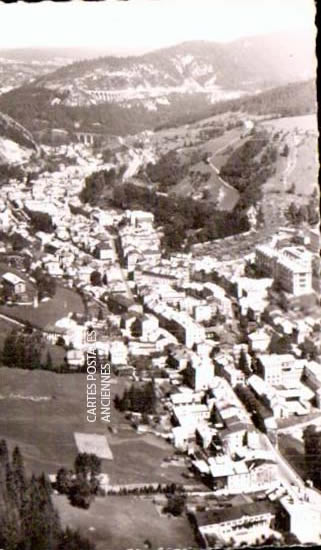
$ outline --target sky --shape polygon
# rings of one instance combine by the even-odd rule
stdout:
[[[305,29],[315,36],[314,21],[315,9],[313,0],[131,0],[127,1],[113,0],[106,0],[102,2],[86,2],[75,0],[65,3],[57,3],[46,1],[34,4],[27,4],[19,0],[17,3],[9,4],[0,3],[0,48],[57,47],[76,47],[105,49],[115,54],[139,53],[189,40],[204,40],[227,42],[242,37],[287,30]]]

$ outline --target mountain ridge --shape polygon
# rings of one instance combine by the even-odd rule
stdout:
[[[313,41],[304,33],[298,34],[288,32],[240,39],[226,43],[214,42],[201,40],[197,41],[187,41],[171,46],[151,51],[143,54],[126,56],[102,55],[96,58],[86,59],[66,65],[38,79],[35,83],[44,84],[51,84],[58,79],[60,85],[70,77],[76,75],[82,79],[82,84],[86,86],[86,73],[93,71],[98,74],[93,74],[96,88],[99,83],[118,89],[131,83],[129,75],[124,74],[118,81],[109,77],[102,78],[101,70],[109,72],[122,71],[136,71],[138,77],[142,76],[140,85],[146,77],[149,85],[154,85],[152,74],[158,69],[158,85],[167,80],[167,85],[171,80],[174,85],[178,86],[182,84],[182,77],[193,76],[199,84],[201,76],[208,74],[210,78],[216,77],[216,85],[242,87],[246,89],[249,80],[262,84],[278,85],[285,82],[311,78],[315,73],[316,65]],[[203,65],[199,70],[195,72],[195,64]],[[143,71],[142,65],[150,68]],[[160,73],[165,71],[165,76]]]

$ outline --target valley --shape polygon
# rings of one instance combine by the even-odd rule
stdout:
[[[321,542],[321,478],[310,449],[321,451],[321,433],[303,432],[299,447],[294,438],[298,416],[306,427],[310,417],[319,425],[321,404],[320,283],[316,94],[311,44],[275,34],[219,43],[193,40],[140,55],[84,57],[56,51],[15,53],[15,63],[0,55],[0,413],[0,547],[6,550],[150,550],[235,547]],[[301,514],[312,523],[311,533],[296,519]],[[280,442],[284,428],[288,437]]]

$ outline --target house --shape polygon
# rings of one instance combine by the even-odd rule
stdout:
[[[205,341],[205,330],[203,326],[198,323],[194,322],[190,316],[182,312],[173,315],[172,318],[168,324],[168,330],[173,333],[177,338],[180,341],[189,348],[192,348],[194,344],[197,344]]]
[[[64,275],[64,271],[61,268],[59,264],[59,261],[55,260],[51,260],[44,262],[44,266],[47,271],[49,274],[50,275],[54,277],[61,277]]]
[[[98,259],[113,262],[115,259],[115,254],[114,250],[112,246],[109,242],[106,242],[102,243],[102,242],[98,244],[97,245],[94,251],[95,255]]]
[[[210,410],[206,404],[198,403],[191,403],[193,404],[182,405],[178,405],[174,406],[172,410],[174,419],[177,425],[190,429],[190,433],[195,435],[195,431],[197,426],[201,424],[206,424],[210,417]]]
[[[84,356],[84,352],[82,350],[72,349],[73,350],[68,350],[66,354],[66,359],[67,363],[71,370],[74,370],[80,368],[84,365],[85,360]]]
[[[141,315],[143,316],[138,316],[136,320],[132,326],[132,332],[135,337],[139,338],[143,341],[150,342],[155,342],[158,336],[159,330],[159,324],[158,320],[154,315],[148,314]]]
[[[228,358],[224,362],[225,356],[219,358],[215,358],[214,362],[215,364],[215,368],[218,367],[220,375],[224,377],[233,388],[239,384],[245,384],[245,376],[244,372],[237,368],[230,362]]]
[[[135,372],[135,367],[129,365],[125,365],[123,366],[117,366],[115,367],[115,371],[116,375],[120,377],[125,376],[134,376]]]
[[[280,527],[283,531],[292,533],[296,536],[300,544],[314,543],[320,545],[320,535],[321,513],[320,509],[314,504],[307,501],[303,501],[288,495],[284,495],[280,500],[280,510],[278,518],[278,522]]]
[[[266,458],[246,458],[239,460],[233,460],[229,455],[218,455],[208,459],[210,470],[210,474],[212,478],[212,485],[215,490],[222,490],[226,493],[231,494],[250,493],[269,489],[275,483],[278,478],[278,466],[270,457]]]
[[[192,427],[185,425],[183,426],[177,426],[172,429],[173,443],[176,449],[183,451],[187,451],[190,444],[194,441],[195,437],[195,428],[193,425]]]
[[[258,397],[265,406],[272,411],[275,418],[288,417],[285,400],[281,395],[279,395],[275,388],[265,381],[260,377],[255,374],[249,377],[248,382],[249,387],[253,390],[254,394]]]
[[[253,543],[263,535],[268,537],[276,515],[274,508],[270,502],[251,502],[251,503],[200,512],[195,512],[195,522],[199,532],[207,547],[213,546],[208,543],[208,537],[214,537],[220,539],[218,540],[228,545],[232,540],[239,545],[242,541],[249,544]]]
[[[309,248],[313,253],[318,254],[320,253],[321,244],[320,233],[319,229],[315,229],[311,228],[308,230],[309,244]]]
[[[253,352],[259,353],[263,353],[266,352],[269,346],[271,338],[269,334],[263,329],[259,329],[259,330],[253,332],[248,335],[249,347],[249,349]]]
[[[203,449],[208,449],[211,444],[214,436],[216,435],[217,431],[216,429],[210,427],[206,424],[202,424],[196,427],[196,438],[197,440],[201,445]]]
[[[221,431],[219,435],[222,442],[224,451],[229,455],[233,455],[241,448],[245,445],[246,437],[249,426],[242,422],[237,422],[229,427]]]
[[[19,296],[23,295],[26,291],[26,285],[25,281],[18,276],[12,273],[8,272],[1,276],[3,277],[2,278],[3,284],[5,292],[8,292],[9,295]]]
[[[212,360],[208,357],[200,357],[196,354],[192,354],[188,362],[184,373],[187,384],[196,392],[201,390],[208,389],[213,384],[214,370],[214,366]]]
[[[86,284],[90,283],[91,278],[91,274],[92,274],[94,270],[92,267],[88,266],[81,266],[78,270],[77,274],[80,282]]]
[[[112,365],[127,365],[128,350],[125,344],[121,341],[116,340],[118,341],[112,341],[110,345],[109,358],[110,361]]]
[[[126,313],[122,315],[122,316],[120,324],[120,328],[126,330],[124,331],[129,331],[136,320],[136,315],[132,313]]]
[[[128,312],[131,306],[133,306],[135,302],[131,299],[127,298],[127,297],[117,293],[112,293],[108,298],[108,306],[111,312],[116,314],[120,314]]]
[[[152,213],[138,210],[130,210],[126,211],[126,216],[131,226],[137,227],[139,226],[146,229],[152,228],[154,221],[154,216]]]

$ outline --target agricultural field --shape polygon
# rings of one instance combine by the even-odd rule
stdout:
[[[107,441],[107,437],[103,435],[93,434],[87,434],[75,432],[74,436],[79,453],[83,453],[94,454],[98,457],[104,459],[113,460],[113,456]]]
[[[302,115],[304,116],[290,117],[285,117],[269,120],[262,123],[267,127],[273,128],[276,131],[284,131],[284,132],[297,130],[298,132],[303,133],[307,132],[312,133],[317,136],[318,132],[317,121],[316,115]]]
[[[196,547],[193,532],[186,517],[175,518],[160,514],[149,498],[144,499],[140,497],[130,496],[111,496],[96,498],[88,510],[82,510],[71,506],[65,496],[56,496],[52,499],[60,515],[63,526],[69,526],[75,529],[79,529],[81,533],[97,544],[97,550],[125,550],[129,548],[143,550],[145,541],[149,540],[153,548],[186,548]]]
[[[182,475],[184,468],[168,464],[166,468],[162,466],[164,459],[173,455],[173,446],[151,434],[137,434],[125,420],[123,415],[111,405],[111,424],[101,421],[98,414],[97,422],[89,423],[86,418],[86,375],[78,373],[60,374],[44,371],[31,371],[1,367],[0,411],[0,438],[5,438],[10,448],[16,445],[20,446],[29,473],[55,473],[60,466],[71,467],[77,454],[77,448],[74,436],[74,432],[105,435],[115,460],[102,460],[102,471],[109,475],[111,484],[131,483],[172,482],[181,483],[185,481]],[[122,395],[126,380],[112,377],[111,389],[112,397],[117,393]],[[108,427],[112,427],[116,433],[111,433]]]

